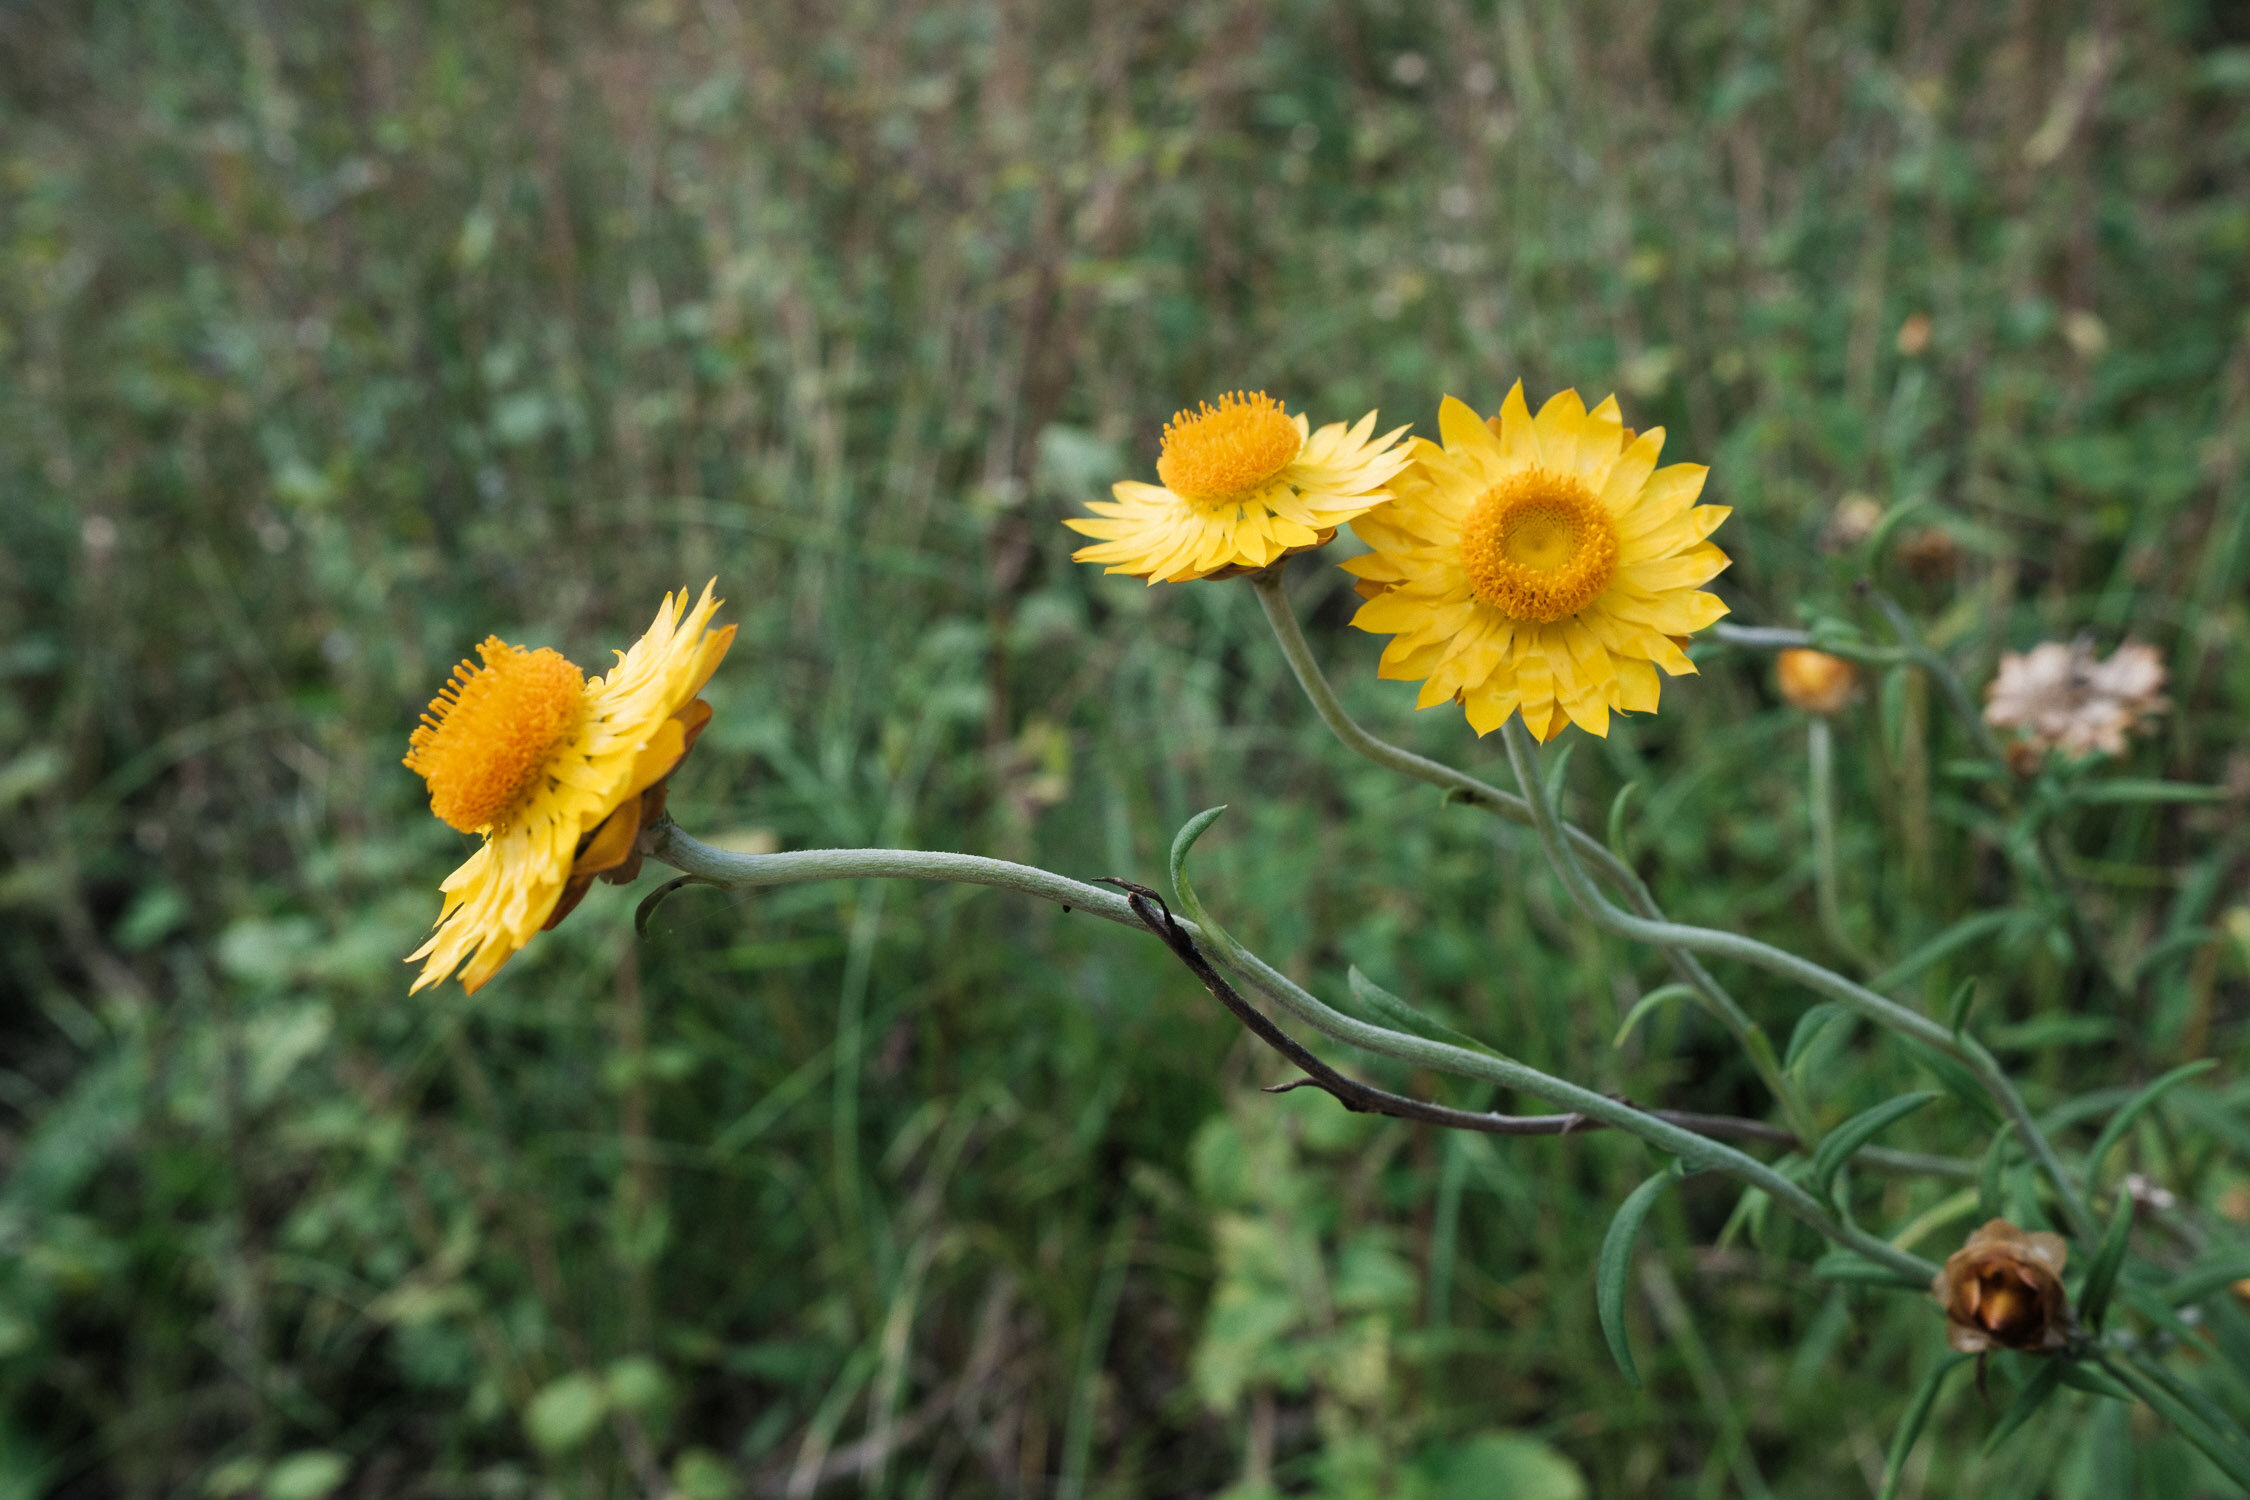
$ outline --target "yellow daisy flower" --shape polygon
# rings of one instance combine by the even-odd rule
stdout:
[[[1611,711],[1654,711],[1659,699],[1658,668],[1674,676],[1696,671],[1682,649],[1686,637],[1729,613],[1717,596],[1697,589],[1729,565],[1727,555],[1705,540],[1731,509],[1696,505],[1707,471],[1703,465],[1655,466],[1664,436],[1660,428],[1636,435],[1622,426],[1614,396],[1589,413],[1575,391],[1562,391],[1531,416],[1518,383],[1489,423],[1449,396],[1440,409],[1440,444],[1416,440],[1413,466],[1395,480],[1393,504],[1352,524],[1374,552],[1345,562],[1366,598],[1352,624],[1393,638],[1382,655],[1379,676],[1424,682],[1417,707],[1457,701],[1480,736],[1518,712],[1533,735],[1550,740],[1567,721],[1605,736]]]
[[[598,876],[622,884],[638,873],[638,830],[662,812],[666,778],[684,757],[712,713],[697,695],[726,654],[736,627],[710,630],[715,579],[691,611],[684,591],[666,597],[651,627],[606,676],[588,680],[577,666],[552,649],[525,649],[488,637],[479,648],[482,666],[463,660],[413,733],[404,764],[426,779],[434,815],[464,833],[482,834],[485,843],[442,883],[443,904],[433,936],[406,961],[428,960],[412,990],[439,982],[466,963],[461,984],[472,993],[535,934],[565,917]]]
[[[1126,480],[1113,485],[1114,502],[1088,502],[1098,519],[1066,518],[1065,525],[1103,541],[1074,551],[1073,560],[1104,564],[1108,573],[1143,577],[1149,581],[1183,581],[1264,567],[1291,553],[1325,544],[1338,526],[1389,500],[1386,484],[1408,461],[1400,440],[1405,427],[1373,440],[1374,411],[1349,428],[1339,422],[1311,432],[1305,415],[1291,416],[1263,393],[1233,392],[1192,412],[1181,410],[1167,426],[1157,467],[1161,486]]]

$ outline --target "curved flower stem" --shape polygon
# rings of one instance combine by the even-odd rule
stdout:
[[[1536,823],[1528,801],[1459,770],[1382,741],[1357,724],[1344,709],[1310,649],[1286,596],[1280,565],[1248,576],[1274,635],[1303,692],[1325,724],[1347,748],[1380,765],[1447,791],[1451,795],[1525,827]],[[1810,1145],[1820,1138],[1818,1124],[1799,1091],[1783,1071],[1768,1036],[1691,952],[1667,946],[1663,953],[1679,979],[1688,985],[1735,1039],[1781,1107],[1794,1133]],[[1644,918],[1661,921],[1664,914],[1638,873],[1604,844],[1573,825],[1564,824],[1564,834],[1572,848],[1618,888]]]
[[[1141,931],[1150,930],[1123,894],[1034,867],[974,855],[897,849],[821,849],[769,854],[743,854],[717,849],[694,838],[667,819],[641,835],[640,852],[697,880],[724,888],[762,888],[835,879],[900,878],[983,885],[1038,897]],[[1296,1011],[1299,1000],[1350,1028],[1350,1035],[1315,1020],[1315,1024],[1353,1045],[1467,1076],[1520,1087],[1577,1111],[1575,1124],[1558,1117],[1544,1134],[1586,1128],[1597,1122],[1644,1135],[1642,1124],[1660,1125],[1667,1134],[1651,1143],[1679,1155],[1681,1139],[1701,1140],[1703,1130],[1797,1145],[1787,1133],[1761,1122],[1690,1114],[1654,1114],[1487,1055],[1369,1026],[1329,1010],[1230,939],[1218,944],[1197,923],[1173,916],[1180,933],[1219,954],[1256,988]],[[1954,1177],[1973,1175],[1973,1166],[1948,1159],[1867,1148],[1857,1155],[1878,1168]],[[1580,1097],[1597,1101],[1597,1109],[1578,1108]]]
[[[2101,1231],[2045,1134],[2004,1071],[1982,1046],[1896,1001],[1786,950],[1734,933],[1642,918],[1617,908],[1603,897],[1562,835],[1558,816],[1547,802],[1538,775],[1537,752],[1519,718],[1513,717],[1501,727],[1506,749],[1533,816],[1548,860],[1581,910],[1595,923],[1622,937],[1660,945],[1674,945],[1741,960],[1793,980],[1871,1020],[1949,1056],[1968,1068],[2002,1109],[2054,1185],[2074,1236],[2088,1244],[2099,1243]]]
[[[1182,873],[1177,879],[1179,900],[1195,919],[1200,943],[1257,990],[1324,1033],[1352,1045],[1419,1065],[1499,1084],[1608,1124],[1678,1157],[1692,1167],[1722,1173],[1763,1191],[1780,1207],[1828,1239],[1917,1281],[1935,1275],[1936,1265],[1838,1218],[1799,1184],[1756,1158],[1613,1098],[1510,1059],[1371,1025],[1330,1007],[1238,943],[1213,920]]]

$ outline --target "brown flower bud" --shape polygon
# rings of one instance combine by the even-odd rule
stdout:
[[[1896,551],[1897,558],[1909,575],[1925,585],[1936,585],[1952,580],[1958,566],[1960,548],[1950,532],[1939,526],[1925,526],[1910,532],[1899,541]]]
[[[2067,1344],[2073,1323],[2060,1277],[2068,1256],[2063,1238],[2052,1233],[2023,1231],[2005,1219],[1993,1219],[1971,1234],[1963,1248],[1951,1255],[1931,1285],[1946,1313],[1949,1345],[1961,1353],[1983,1353],[1996,1348],[2038,1353],[2058,1349]]]
[[[1782,695],[1792,706],[1810,713],[1826,715],[1839,711],[1854,698],[1858,684],[1858,672],[1849,660],[1814,649],[1793,648],[1782,651],[1776,661],[1777,682]]]

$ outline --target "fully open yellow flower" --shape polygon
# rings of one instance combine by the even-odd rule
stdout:
[[[1114,502],[1088,502],[1098,519],[1067,518],[1065,525],[1103,541],[1074,551],[1074,560],[1104,564],[1108,573],[1140,576],[1150,581],[1182,581],[1266,566],[1286,555],[1326,543],[1338,526],[1389,500],[1386,483],[1408,461],[1399,430],[1371,439],[1376,416],[1372,411],[1349,429],[1339,422],[1312,432],[1304,415],[1291,416],[1265,394],[1235,392],[1191,412],[1181,410],[1167,427],[1157,467],[1162,486],[1126,480],[1113,485]]]
[[[1589,413],[1574,390],[1558,393],[1533,417],[1518,383],[1489,423],[1451,396],[1440,407],[1440,444],[1415,440],[1412,466],[1393,481],[1393,504],[1352,524],[1374,552],[1345,562],[1366,598],[1352,624],[1394,638],[1381,658],[1381,677],[1423,681],[1418,708],[1455,700],[1480,736],[1519,711],[1533,735],[1550,740],[1567,721],[1605,736],[1612,711],[1654,711],[1659,699],[1658,668],[1675,676],[1696,671],[1682,649],[1686,637],[1729,612],[1715,595],[1697,590],[1730,562],[1707,538],[1730,509],[1695,505],[1707,471],[1700,465],[1655,466],[1664,439],[1661,428],[1635,435],[1621,425],[1614,396]]]
[[[590,679],[557,651],[510,646],[491,636],[479,647],[482,666],[464,660],[414,732],[404,764],[426,779],[433,813],[461,832],[481,834],[485,843],[443,882],[444,901],[434,934],[407,962],[427,960],[413,990],[439,982],[465,963],[462,986],[472,993],[536,933],[565,917],[597,877],[628,881],[639,868],[636,838],[643,823],[661,814],[665,782],[711,716],[697,695],[729,648],[736,627],[707,628],[720,603],[709,584],[691,611],[685,592],[667,595],[650,628],[605,677]]]

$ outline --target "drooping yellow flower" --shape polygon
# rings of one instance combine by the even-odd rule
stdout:
[[[1161,486],[1126,480],[1113,485],[1113,502],[1088,502],[1098,519],[1067,518],[1065,525],[1102,541],[1073,552],[1074,560],[1104,564],[1107,572],[1160,581],[1187,581],[1230,571],[1262,568],[1287,555],[1326,543],[1338,527],[1390,499],[1386,484],[1407,461],[1402,428],[1373,439],[1374,411],[1349,428],[1339,422],[1311,432],[1305,415],[1292,416],[1266,394],[1235,392],[1176,415],[1166,429],[1157,468]]]
[[[406,961],[428,960],[411,989],[418,991],[462,968],[463,989],[473,992],[534,935],[565,917],[598,876],[621,883],[637,874],[639,828],[662,812],[665,783],[710,718],[710,707],[697,697],[730,646],[736,627],[708,628],[719,602],[708,585],[691,611],[684,591],[666,597],[650,628],[606,676],[588,680],[577,666],[552,649],[522,649],[489,636],[479,648],[482,665],[463,660],[412,735],[404,764],[426,779],[434,815],[464,833],[482,834],[485,843],[443,882],[444,901],[433,936]]]
[[[1729,612],[1715,595],[1697,590],[1730,562],[1707,538],[1730,508],[1696,505],[1707,470],[1696,464],[1655,467],[1664,437],[1661,428],[1635,435],[1621,425],[1614,396],[1589,413],[1575,391],[1561,391],[1533,417],[1518,383],[1489,423],[1451,396],[1440,407],[1440,444],[1415,440],[1412,465],[1393,482],[1394,502],[1352,524],[1374,552],[1345,562],[1365,599],[1352,624],[1394,638],[1383,652],[1379,676],[1423,682],[1418,708],[1455,700],[1480,736],[1519,712],[1533,735],[1550,740],[1567,721],[1606,736],[1611,711],[1655,711],[1660,669],[1675,676],[1696,671],[1682,648],[1686,637]]]

